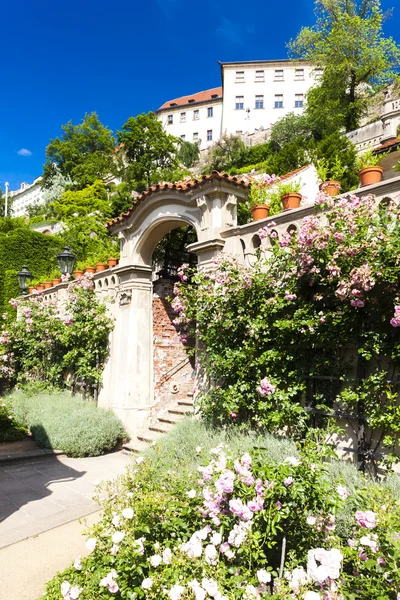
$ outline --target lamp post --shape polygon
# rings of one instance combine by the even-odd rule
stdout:
[[[17,275],[18,278],[18,282],[23,295],[27,294],[28,287],[27,282],[28,284],[28,279],[32,279],[32,273],[31,273],[26,265],[24,265],[21,270]]]
[[[57,259],[58,261],[60,270],[63,275],[72,274],[75,262],[75,257],[68,246],[65,246],[63,252],[57,255]]]

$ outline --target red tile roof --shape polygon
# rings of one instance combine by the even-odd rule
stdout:
[[[299,168],[281,176],[280,177],[280,181],[283,181],[291,178],[295,176],[299,173],[308,168],[312,166],[311,162],[310,164],[303,166]]]
[[[170,100],[163,104],[156,112],[173,108],[175,108],[178,106],[183,106],[205,102],[210,101],[216,99],[211,97],[216,95],[218,98],[222,98],[222,87],[217,87],[190,95],[184,96],[176,99]],[[189,101],[194,100],[194,103]]]
[[[385,142],[377,147],[374,148],[374,152],[379,152],[379,151],[387,149],[398,144],[400,144],[400,140],[399,138],[395,138]]]
[[[163,190],[168,190],[185,191],[196,188],[203,183],[214,180],[227,181],[238,187],[248,188],[250,184],[244,181],[239,177],[234,176],[230,176],[226,173],[220,173],[217,171],[212,171],[211,175],[203,175],[200,179],[187,180],[174,183],[163,183],[152,186],[141,194],[136,197],[131,208],[120,216],[107,223],[106,226],[108,228],[127,219],[133,213],[137,206],[143,203],[147,197],[156,192]]]

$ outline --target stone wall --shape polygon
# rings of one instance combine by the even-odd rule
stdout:
[[[179,328],[172,323],[176,316],[166,298],[173,295],[174,280],[161,278],[155,281],[153,285],[153,337],[154,343],[153,347],[154,355],[154,400],[153,417],[167,409],[170,403],[179,399],[187,399],[187,394],[193,392],[194,380],[194,360],[189,358],[179,334]]]

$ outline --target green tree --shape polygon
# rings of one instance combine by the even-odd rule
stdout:
[[[43,187],[50,188],[59,172],[65,178],[71,178],[74,189],[82,189],[100,179],[104,179],[107,175],[115,171],[114,151],[116,142],[111,130],[102,124],[97,113],[85,114],[83,121],[76,126],[70,121],[61,127],[63,131],[63,135],[50,141],[46,149],[46,162],[44,166],[43,181]]]
[[[243,162],[246,152],[246,147],[240,136],[231,134],[224,133],[220,139],[218,140],[210,147],[205,167],[203,168],[204,172],[208,172],[214,170],[220,171],[225,171],[233,167],[239,168],[243,166]]]
[[[140,114],[136,117],[130,117],[117,133],[118,141],[120,145],[119,158],[120,175],[123,180],[129,183],[138,191],[142,191],[148,187],[165,179],[165,174],[176,169],[179,165],[177,154],[176,138],[165,132],[161,123],[152,112]]]
[[[302,137],[305,138],[312,138],[312,133],[309,121],[307,115],[296,115],[295,113],[291,112],[280,119],[271,127],[270,140],[271,145],[274,150],[278,150],[288,143],[292,142],[294,138]]]
[[[103,261],[109,256],[115,254],[117,244],[110,236],[103,224],[112,216],[112,204],[108,197],[107,189],[104,183],[100,180],[82,190],[67,190],[51,206],[52,210],[65,225],[65,230],[60,236],[65,244],[70,245],[78,261]]]
[[[199,159],[200,154],[199,143],[193,143],[179,139],[178,140],[179,148],[177,156],[178,159],[185,167],[189,168],[193,166]]]
[[[368,99],[366,89],[391,82],[399,68],[400,56],[400,48],[392,38],[385,37],[383,33],[383,25],[386,15],[382,12],[380,0],[315,0],[316,24],[311,27],[303,27],[295,40],[290,41],[288,45],[292,57],[309,61],[317,67],[324,69],[321,85],[322,93],[315,95],[309,95],[308,102],[314,105],[314,113],[318,105],[324,115],[336,110],[346,131],[358,128],[361,116],[367,111]],[[325,98],[325,102],[321,102],[321,98]],[[318,104],[313,104],[316,99]]]

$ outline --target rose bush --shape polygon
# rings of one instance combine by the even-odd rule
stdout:
[[[290,231],[278,237],[272,221],[258,233],[263,240],[258,262],[249,269],[227,254],[216,260],[214,273],[182,271],[173,305],[177,315],[176,321],[186,334],[195,334],[203,351],[202,360],[211,388],[198,394],[199,407],[204,416],[215,423],[246,423],[273,431],[283,431],[301,437],[310,423],[309,412],[303,408],[308,404],[323,414],[314,418],[316,424],[326,428],[327,418],[322,415],[334,407],[346,413],[358,414],[369,430],[369,437],[364,440],[362,450],[376,453],[384,443],[387,451],[394,453],[398,443],[400,428],[400,411],[396,386],[400,362],[400,246],[399,211],[395,202],[378,205],[372,196],[333,199],[321,194],[317,200],[316,213],[304,219],[298,231]]]
[[[385,598],[395,600],[400,592],[400,575],[397,565],[397,547],[400,524],[399,500],[392,491],[359,475],[359,491],[346,487],[342,478],[331,477],[326,447],[311,435],[293,454],[271,459],[268,450],[251,438],[253,450],[233,455],[228,445],[220,443],[208,452],[204,447],[193,448],[191,456],[183,459],[171,460],[171,444],[162,444],[136,460],[135,467],[116,483],[108,484],[102,520],[87,531],[86,541],[87,557],[77,557],[73,565],[55,577],[48,585],[44,600],[57,600],[76,597],[82,600],[109,598],[127,598],[217,600],[272,598],[281,600],[289,598],[331,600],[353,598]],[[337,530],[336,521],[344,509],[351,512],[348,530]],[[193,435],[201,425],[192,424],[190,431]],[[176,437],[175,442],[189,443]],[[165,469],[166,459],[171,468]]]
[[[103,366],[108,352],[108,336],[113,327],[112,319],[107,315],[106,306],[96,297],[91,276],[86,274],[69,284],[67,291],[67,300],[63,303],[39,294],[34,295],[28,299],[10,300],[11,305],[19,311],[12,319],[3,314],[4,321],[0,337],[0,376],[10,387],[14,384],[25,386],[54,387],[62,387],[68,375],[74,375],[77,380],[90,388],[101,380]]]

